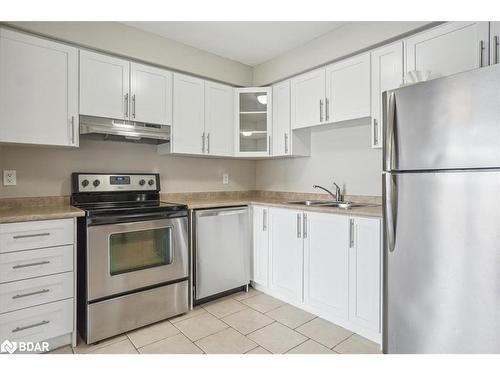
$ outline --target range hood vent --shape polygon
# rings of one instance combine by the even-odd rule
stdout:
[[[161,125],[151,124],[122,120],[111,119],[91,116],[80,116],[80,135],[93,139],[98,139],[116,141],[155,144],[169,143],[171,130],[170,126],[166,125]]]

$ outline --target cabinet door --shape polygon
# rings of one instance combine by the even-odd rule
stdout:
[[[150,66],[134,63],[130,63],[130,69],[131,85],[130,89],[131,111],[130,109],[131,120],[141,122],[153,124],[172,125],[172,72],[162,69]]]
[[[488,64],[488,41],[489,37],[488,26],[488,22],[450,22],[408,38],[406,41],[406,66],[405,73],[415,70],[422,71],[429,70],[431,79],[450,75],[484,66]]]
[[[273,85],[272,89],[273,97],[273,133],[272,156],[282,156],[289,155],[291,149],[290,104],[290,81],[289,80]]]
[[[335,122],[355,119],[370,116],[371,113],[370,108],[371,103],[370,92],[370,54],[366,53],[330,65],[326,67],[326,103],[325,122]]]
[[[303,249],[302,226],[302,212],[287,209],[269,208],[270,248],[270,287],[277,295],[295,302],[302,302],[303,284]]]
[[[80,50],[80,114],[85,115],[117,119],[129,119],[129,109],[130,105],[129,88],[129,75],[130,65],[129,61],[101,54],[83,50]]]
[[[253,274],[252,279],[255,283],[268,287],[268,282],[269,251],[269,210],[267,207],[255,206],[253,208]]]
[[[292,129],[308,127],[324,123],[325,101],[325,69],[321,68],[298,76],[291,79],[291,125]]]
[[[205,150],[207,154],[221,156],[232,156],[234,151],[234,124],[233,120],[234,106],[234,90],[232,87],[208,81],[205,81],[205,120],[206,146]]]
[[[4,29],[0,29],[0,142],[66,146],[78,146],[78,52],[76,48]]]
[[[347,319],[348,315],[348,268],[349,220],[347,216],[318,213],[304,213],[306,217],[307,228],[304,232],[305,241],[304,252],[304,303],[330,316]]]
[[[400,41],[378,49],[371,53],[371,69],[372,67],[371,80],[372,84],[371,91],[372,135],[372,148],[381,148],[383,143],[382,118],[382,92],[397,88],[403,83],[403,42]]]
[[[204,124],[205,110],[204,101],[205,95],[204,80],[190,76],[174,73],[173,113],[172,138],[172,153],[203,154],[205,151],[205,139]]]
[[[490,65],[496,64],[500,63],[500,21],[490,22],[490,41],[489,45],[490,49]]]
[[[380,219],[353,217],[350,220],[350,244],[349,267],[349,319],[354,323],[372,330],[380,333],[381,286],[381,238]]]

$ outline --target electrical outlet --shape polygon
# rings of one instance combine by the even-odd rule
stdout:
[[[223,184],[229,184],[229,175],[225,173],[224,175],[223,173]]]
[[[17,184],[16,175],[16,170],[4,170],[3,173],[3,185],[6,186],[14,186]]]

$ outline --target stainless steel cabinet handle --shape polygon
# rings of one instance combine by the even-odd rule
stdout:
[[[75,118],[73,115],[71,118],[71,144],[74,144],[75,142],[75,126],[74,128],[75,122]]]
[[[202,137],[202,153],[205,153],[205,132],[203,132]]]
[[[207,152],[209,155],[210,151],[210,133],[207,133]]]
[[[308,233],[307,232],[307,215],[305,212],[303,215],[303,238],[307,238]]]
[[[288,133],[286,133],[284,134],[285,150],[285,154],[288,154]]]
[[[297,238],[301,238],[301,214],[299,213],[297,213]]]
[[[49,232],[46,232],[42,233],[29,234],[23,235],[17,235],[13,236],[13,239],[17,239],[30,238],[36,237],[49,236],[50,234]]]
[[[494,62],[496,65],[499,61],[499,38],[496,34],[496,36],[494,36]]]
[[[355,220],[351,219],[348,221],[350,222],[349,235],[349,247],[352,248],[354,247],[354,221]]]
[[[384,171],[390,171],[395,168],[397,162],[395,153],[393,149],[395,141],[394,133],[396,125],[395,113],[396,107],[396,101],[394,93],[390,93],[386,98],[387,104],[387,111],[385,115],[387,120],[387,130],[385,136],[384,159]]]
[[[385,228],[388,248],[389,252],[393,252],[395,248],[396,235],[397,221],[397,202],[398,196],[396,176],[394,175],[386,174],[384,179],[385,199],[385,208],[384,212],[385,224]]]
[[[320,101],[320,122],[323,122],[323,102],[321,98]]]
[[[373,141],[375,146],[378,146],[379,141],[378,138],[378,123],[377,119],[374,118],[373,121]]]
[[[13,269],[17,269],[29,267],[41,265],[48,264],[51,262],[49,261],[40,261],[40,262],[25,264],[18,265],[12,266]]]
[[[267,231],[267,209],[264,209],[263,212],[263,231]]]
[[[124,97],[124,109],[125,117],[128,117],[129,113],[128,115],[129,99],[129,95],[127,92]]]
[[[10,332],[14,333],[28,329],[33,328],[50,323],[50,321],[46,320],[41,321],[41,322],[25,326],[19,327],[17,327],[13,330]]]
[[[12,299],[17,299],[25,297],[27,297],[40,294],[48,293],[51,290],[47,289],[41,289],[43,290],[39,290],[39,291],[22,294],[19,294],[12,296]]]
[[[329,121],[329,99],[327,98],[325,98],[325,121]]]
[[[479,42],[479,67],[483,67],[483,57],[484,43],[481,39]]]
[[[272,149],[271,140],[271,136],[269,136],[268,139],[268,143],[269,155],[272,155]]]
[[[132,111],[132,116],[135,120],[136,114],[136,96],[135,93],[132,97],[132,107],[133,113]]]

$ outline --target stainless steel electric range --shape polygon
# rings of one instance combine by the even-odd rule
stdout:
[[[187,206],[161,202],[159,198],[160,183],[158,174],[132,174],[72,173],[72,204],[86,211],[86,215],[78,220],[78,329],[81,336],[88,344],[186,312],[188,308],[188,288],[189,262]]]

